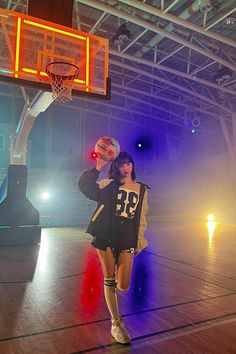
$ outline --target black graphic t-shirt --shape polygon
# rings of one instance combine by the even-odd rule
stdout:
[[[116,207],[116,215],[124,217],[131,219],[134,217],[135,213],[139,200],[139,194],[135,191],[130,189],[124,188],[122,185],[119,189],[117,196]]]

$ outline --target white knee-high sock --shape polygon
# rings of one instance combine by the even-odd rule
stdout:
[[[117,283],[116,278],[104,278],[104,292],[106,303],[112,319],[120,318],[119,317],[118,305],[117,292],[116,285]]]

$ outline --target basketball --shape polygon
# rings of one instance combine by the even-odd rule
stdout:
[[[118,142],[114,138],[106,136],[105,136],[103,137],[102,137],[96,142],[95,147],[95,152],[102,160],[107,161],[111,161],[115,159],[118,155],[120,151],[120,146]]]

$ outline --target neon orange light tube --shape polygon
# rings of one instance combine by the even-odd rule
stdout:
[[[38,71],[33,69],[25,68],[23,68],[22,71],[34,74],[36,74],[37,76],[38,72]],[[48,74],[46,72],[40,71],[39,75],[40,74],[42,76],[48,76]]]
[[[104,93],[105,95],[107,92],[107,86],[108,70],[108,46],[109,45],[105,44],[105,48],[104,49],[105,53],[104,62],[104,90],[105,88]]]
[[[26,68],[21,69],[25,72],[32,73],[32,74],[36,74],[38,73],[37,70]],[[85,81],[83,80],[75,79],[74,82],[81,84],[85,84]],[[39,75],[40,74],[42,76],[48,76],[48,74],[46,72],[40,71]]]
[[[89,57],[90,49],[90,42],[89,37],[87,37],[86,42],[86,87],[87,85],[86,90],[87,93],[89,90],[89,78],[90,80],[89,76],[90,66],[89,68],[90,60],[90,55]]]
[[[35,70],[27,68],[25,68],[21,69],[25,72],[32,73],[33,74],[37,74],[37,70]]]
[[[77,83],[81,84],[85,84],[85,81],[84,80],[74,79],[74,82]]]
[[[72,33],[62,30],[49,26],[45,25],[35,22],[28,20],[24,20],[24,22],[30,25],[41,28],[56,32],[62,34],[79,39],[84,40],[86,40],[86,37]]]
[[[19,64],[19,60],[20,44],[20,40],[21,24],[21,19],[22,18],[18,17],[17,22],[17,30],[16,41],[16,45],[15,62],[15,78],[18,78]]]

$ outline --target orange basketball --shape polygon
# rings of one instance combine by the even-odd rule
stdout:
[[[120,151],[120,146],[118,142],[114,138],[106,136],[105,136],[103,137],[102,137],[96,142],[95,147],[95,151],[99,158],[100,157],[102,160],[107,161],[111,161],[115,159],[118,155]]]

